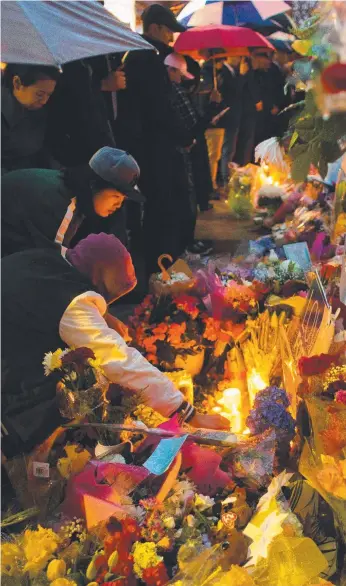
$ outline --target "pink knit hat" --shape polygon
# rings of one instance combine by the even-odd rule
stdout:
[[[103,295],[107,302],[110,303],[132,290],[136,286],[137,281],[130,253],[115,235],[110,235],[103,233],[98,234],[92,234],[83,239],[73,248],[68,250],[66,254],[66,258],[74,267],[84,275],[88,276],[99,293]]]

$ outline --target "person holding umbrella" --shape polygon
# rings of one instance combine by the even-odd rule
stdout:
[[[57,68],[51,67],[16,64],[6,65],[1,90],[1,170],[2,174],[15,169],[46,166],[48,162],[48,157],[44,149],[47,120],[47,110],[46,105],[55,90],[60,73]]]
[[[124,65],[127,83],[126,89],[118,94],[118,114],[114,127],[117,144],[133,154],[141,168],[140,187],[147,199],[144,209],[143,230],[143,243],[139,237],[136,245],[144,252],[147,276],[157,270],[157,258],[164,253],[169,253],[174,258],[178,257],[177,236],[179,225],[171,219],[177,217],[176,210],[177,202],[173,187],[174,165],[176,146],[189,147],[193,141],[191,134],[177,115],[171,101],[172,87],[164,63],[165,58],[172,50],[169,44],[173,39],[173,33],[185,30],[168,8],[159,4],[149,5],[142,15],[144,38],[156,48],[156,52],[144,51],[130,53],[126,58]],[[139,217],[137,225],[132,227],[135,232],[140,233]]]
[[[88,165],[68,169],[63,172],[49,169],[24,169],[5,174],[2,179],[2,257],[31,248],[50,248],[56,244],[68,249],[72,241],[77,242],[82,236],[83,223],[86,219],[101,218],[100,226],[107,229],[107,221],[122,205],[125,199],[137,202],[143,202],[144,198],[136,188],[140,173],[139,167],[132,156],[121,150],[109,147],[103,147],[93,155]]]

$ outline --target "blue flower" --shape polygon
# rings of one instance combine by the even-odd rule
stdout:
[[[257,435],[262,433],[270,428],[274,428],[278,436],[288,434],[293,434],[295,429],[295,421],[290,414],[285,410],[285,406],[282,404],[274,402],[271,398],[260,398],[260,400],[255,408],[251,410],[246,422],[246,423],[252,434]]]

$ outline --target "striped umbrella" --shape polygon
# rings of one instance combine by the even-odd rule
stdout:
[[[223,1],[213,0],[191,0],[179,14],[178,19],[182,24],[188,27],[212,25],[222,24],[226,25],[247,26],[259,30],[271,32],[282,29],[288,26],[290,22],[285,13],[292,10],[288,3],[281,0],[257,0],[253,1],[239,0],[227,0]]]

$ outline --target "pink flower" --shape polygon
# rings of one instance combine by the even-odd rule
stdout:
[[[341,390],[337,392],[335,396],[335,401],[342,404],[346,405],[346,392],[345,390]]]

